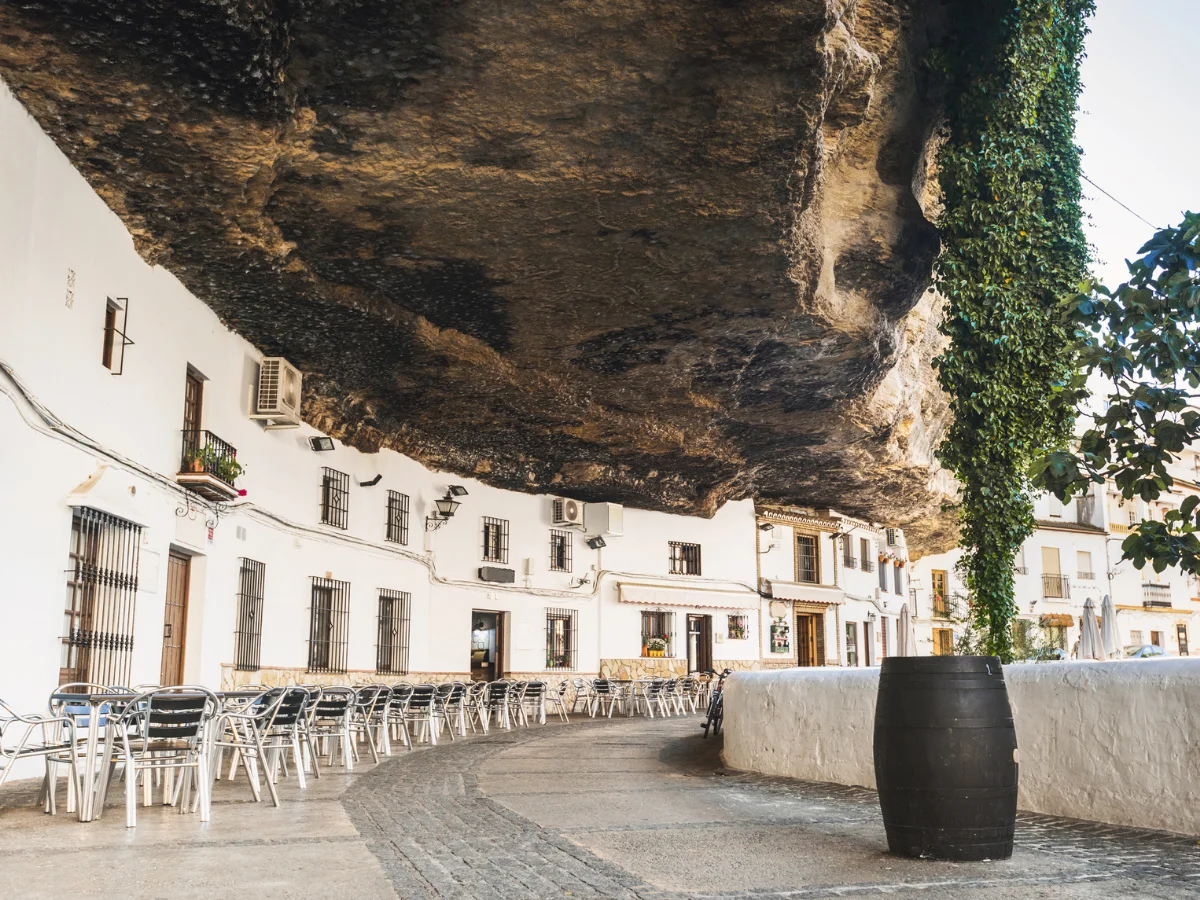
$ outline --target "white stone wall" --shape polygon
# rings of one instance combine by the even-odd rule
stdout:
[[[1015,717],[1020,763],[1019,807],[1035,812],[1200,835],[1200,659],[1020,664],[1004,669]],[[873,734],[878,669],[855,671],[795,669],[771,672],[738,673],[727,680],[725,700],[725,762],[731,768],[814,781],[874,787]]]

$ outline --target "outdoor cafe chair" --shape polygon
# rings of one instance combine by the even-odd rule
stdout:
[[[387,700],[390,690],[386,685],[372,684],[357,688],[355,701],[350,717],[351,745],[357,759],[357,746],[361,738],[365,738],[371,751],[374,762],[379,762],[378,748],[382,745]]]
[[[94,726],[102,734],[112,707],[102,703],[95,712],[84,696],[75,701],[57,696],[64,694],[74,694],[87,695],[113,693],[138,693],[125,687],[86,682],[69,682],[56,688],[48,704],[50,717],[70,717],[73,721],[76,740],[76,768],[80,778],[68,780],[67,812],[75,811],[77,801],[76,790],[80,785],[90,783],[95,773],[87,773],[81,770],[86,757],[85,745],[89,730]],[[65,753],[56,753],[48,762],[56,768],[43,787],[43,792],[56,790],[57,768],[68,763]]]
[[[340,749],[342,763],[348,772],[353,770],[354,754],[351,737],[350,719],[356,698],[355,690],[345,687],[323,687],[310,707],[309,715],[303,726],[309,737],[310,746],[314,748],[313,765],[314,773],[320,778],[318,758],[323,748],[328,756],[326,764],[332,767]]]
[[[404,746],[411,750],[412,746],[405,714],[408,702],[414,690],[414,686],[406,682],[398,682],[391,687],[386,703],[385,755],[390,755],[392,737],[398,738]]]
[[[592,686],[590,682],[580,677],[576,677],[571,680],[572,692],[572,696],[570,712],[578,712],[581,703],[584,712],[589,712],[591,706],[592,690]]]
[[[603,713],[607,706],[607,717],[611,718],[613,710],[622,700],[620,686],[614,681],[607,679],[595,679],[592,683],[592,689],[590,709],[590,715],[594,718],[597,712]]]
[[[74,717],[66,714],[19,714],[0,699],[0,788],[5,783],[18,762],[25,759],[42,758],[46,769],[43,784],[45,811],[52,815],[56,814],[57,767],[65,764],[68,770],[68,811],[71,811],[72,801],[79,788],[79,745]]]
[[[509,701],[509,713],[510,719],[515,725],[527,726],[528,722],[525,714],[524,697],[529,683],[525,681],[516,681],[511,684],[508,697]]]
[[[681,686],[681,679],[677,678],[671,678],[665,680],[663,691],[663,696],[669,715],[682,715],[684,711],[682,703]]]
[[[544,681],[531,681],[526,683],[520,702],[522,718],[527,726],[530,715],[534,715],[540,724],[545,724],[546,714],[546,698],[548,687]]]
[[[225,749],[232,750],[229,775],[231,782],[235,776],[236,767],[240,764],[246,773],[254,801],[261,802],[259,772],[263,771],[274,806],[280,805],[264,744],[264,734],[270,730],[284,703],[297,721],[302,713],[307,692],[295,692],[277,689],[264,693],[241,707],[223,709],[216,718],[211,746],[212,758],[210,782],[221,777]],[[297,758],[297,767],[302,771],[302,765]]]
[[[485,732],[495,714],[496,724],[501,726],[506,730],[511,730],[512,725],[510,711],[510,702],[509,698],[513,683],[503,680],[488,683],[484,701]]]
[[[210,771],[208,767],[208,730],[220,708],[220,702],[214,693],[200,686],[174,686],[156,689],[140,694],[126,705],[121,713],[110,718],[110,726],[117,731],[107,739],[120,744],[114,755],[103,762],[109,771],[116,761],[124,765],[126,788],[126,827],[136,826],[136,800],[138,776],[143,778],[144,802],[150,798],[152,774],[159,771],[179,771],[182,776],[172,787],[172,780],[163,779],[164,803],[177,803],[182,814],[190,807],[190,792],[194,783],[197,792],[201,822],[208,822],[211,816]],[[109,772],[101,773],[98,811],[102,810]]]
[[[643,684],[642,696],[645,706],[645,713],[653,719],[655,706],[657,706],[660,714],[664,718],[670,715],[667,704],[667,682],[661,679],[655,679]]]
[[[569,703],[568,698],[570,694],[570,681],[564,680],[556,687],[548,687],[545,694],[545,702],[560,718],[564,722],[569,722],[569,717],[567,709]]]
[[[464,700],[467,723],[471,729],[472,733],[476,733],[476,724],[485,735],[488,731],[488,720],[486,702],[486,698],[488,687],[488,683],[480,681],[469,684]]]
[[[452,682],[447,685],[439,685],[437,695],[442,719],[453,740],[457,731],[460,736],[466,736],[467,700],[467,685],[461,682]]]
[[[699,708],[698,705],[700,690],[700,684],[699,679],[694,676],[690,675],[682,679],[680,686],[682,705],[690,710],[692,714],[696,714]]]
[[[404,720],[407,725],[418,725],[416,730],[409,728],[410,739],[414,741],[424,740],[432,745],[436,745],[441,728],[441,712],[437,697],[437,688],[432,683],[415,685],[404,709]]]

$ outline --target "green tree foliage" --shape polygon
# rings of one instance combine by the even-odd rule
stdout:
[[[1189,444],[1200,440],[1200,413],[1195,406],[1200,380],[1200,214],[1188,212],[1179,226],[1158,231],[1139,251],[1140,257],[1128,264],[1129,280],[1113,291],[1095,282],[1067,303],[1065,320],[1077,330],[1081,369],[1058,393],[1059,403],[1091,419],[1076,448],[1047,453],[1034,468],[1035,484],[1050,490],[1063,499],[1089,490],[1091,484],[1112,480],[1125,500],[1154,501],[1171,490],[1175,482],[1167,468]],[[1200,498],[1190,495],[1162,521],[1141,521],[1121,545],[1125,556],[1139,569],[1149,563],[1159,572],[1172,565],[1200,575]],[[1098,377],[1108,387],[1104,413],[1088,413],[1089,387]]]
[[[1075,292],[1085,276],[1088,253],[1081,226],[1079,152],[1073,141],[1085,20],[1092,10],[1091,0],[986,0],[957,4],[952,40],[938,61],[947,82],[947,139],[939,155],[939,178],[945,209],[938,222],[944,248],[937,265],[937,285],[948,304],[941,328],[951,341],[937,362],[939,381],[948,394],[955,419],[938,454],[961,484],[959,513],[972,621],[983,636],[982,651],[1012,659],[1013,556],[1034,528],[1029,475],[1032,463],[1047,450],[1065,447],[1073,424],[1073,408],[1053,388],[1072,383],[1077,367],[1073,328],[1059,313],[1064,298]]]

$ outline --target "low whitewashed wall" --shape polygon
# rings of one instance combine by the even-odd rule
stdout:
[[[1189,834],[1200,834],[1200,658],[1102,663],[1023,664],[1006,667],[1005,674],[1014,711],[1020,760],[1019,807],[1030,811]],[[875,787],[873,764],[873,726],[879,670],[792,669],[780,671],[736,673],[726,682],[724,763],[731,768],[806,780]]]

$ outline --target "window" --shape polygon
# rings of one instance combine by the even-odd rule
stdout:
[[[133,645],[133,627],[142,527],[133,523],[92,508],[80,507],[73,510],[59,684],[82,681],[112,685],[128,683]]]
[[[947,572],[943,570],[932,570],[931,575],[933,610],[934,617],[948,618],[949,612],[947,585]]]
[[[1144,643],[1144,634],[1142,630],[1131,630],[1130,635],[1130,643],[1134,645],[1140,645]]]
[[[1048,495],[1049,507],[1049,514],[1051,518],[1061,518],[1063,515],[1063,504],[1057,497],[1052,494]]]
[[[701,575],[701,548],[699,544],[670,541],[669,546],[669,574],[692,575]]]
[[[880,659],[882,660],[888,656],[888,650],[889,642],[888,638],[889,626],[889,619],[883,616],[880,621],[881,650]]]
[[[311,591],[309,651],[308,670],[314,673],[345,673],[347,669],[349,583],[313,576]]]
[[[880,560],[878,568],[878,577],[879,587],[881,591],[888,591],[888,571],[890,567],[886,561]]]
[[[674,613],[658,610],[641,612],[641,634],[642,656],[658,656],[673,657]]]
[[[573,536],[570,532],[552,529],[550,533],[550,571],[572,572],[572,563]]]
[[[411,612],[411,593],[381,588],[378,598],[377,649],[376,672],[380,674],[408,675],[409,655],[409,639]]]
[[[875,636],[872,624],[868,620],[862,623],[862,655],[863,663],[867,666],[873,666],[875,663],[874,654]]]
[[[348,528],[348,508],[349,476],[345,473],[324,466],[322,471],[321,498],[321,523],[344,529]]]
[[[899,596],[903,596],[904,591],[903,578],[903,567],[898,563],[893,563],[894,587],[894,593]]]
[[[729,640],[745,640],[748,636],[748,616],[744,615],[729,615],[727,618],[727,636]]]
[[[183,430],[186,435],[194,435],[198,441],[202,423],[203,384],[204,379],[200,374],[189,366],[186,373],[185,388]]]
[[[1014,560],[1014,574],[1023,575],[1028,573],[1028,569],[1025,560],[1025,555],[1024,548],[1022,545],[1016,552]]]
[[[859,666],[857,643],[857,623],[853,622],[846,622],[846,635],[847,665],[852,667]]]
[[[852,537],[848,535],[842,536],[843,558],[844,567],[848,569],[857,568],[858,562],[853,553]]]
[[[108,298],[106,303],[101,363],[115,375],[123,374],[123,359],[125,347],[134,343],[125,336],[128,307],[128,298]]]
[[[820,582],[819,571],[819,545],[817,536],[808,534],[796,534],[796,578],[797,582],[816,584]]]
[[[1151,644],[1160,648],[1165,648],[1165,643],[1163,637],[1163,632],[1159,631],[1152,631],[1150,633],[1150,642]]]
[[[235,638],[235,669],[242,671],[257,671],[261,666],[261,642],[265,581],[265,564],[243,557],[240,561],[239,583],[237,599]]]
[[[573,670],[577,669],[576,648],[576,611],[565,609],[546,609],[546,669],[551,670]]]
[[[868,572],[873,571],[875,567],[875,562],[872,552],[872,542],[865,538],[860,538],[861,570]]]
[[[933,655],[945,656],[954,655],[953,648],[953,631],[949,629],[934,628],[933,631],[934,644],[933,651]]]
[[[490,517],[484,517],[482,539],[483,543],[482,552],[482,557],[484,561],[507,563],[509,551],[509,521]]]
[[[1090,551],[1077,551],[1078,578],[1082,580],[1095,580],[1095,575],[1092,566],[1092,557]]]
[[[409,513],[410,499],[408,495],[394,491],[388,490],[387,504],[386,541],[407,545],[409,540]]]

